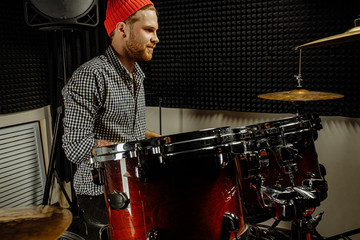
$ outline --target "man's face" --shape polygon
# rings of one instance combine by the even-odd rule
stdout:
[[[157,38],[158,22],[156,12],[151,10],[142,10],[136,13],[139,20],[133,23],[130,27],[130,35],[126,45],[127,46],[126,51],[127,55],[137,61],[148,61],[152,59],[153,51],[156,45],[159,41],[158,36]]]

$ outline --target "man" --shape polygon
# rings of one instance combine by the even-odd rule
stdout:
[[[146,138],[156,137],[160,135],[145,129],[145,101],[143,81],[145,77],[137,62],[151,60],[154,49],[159,41],[157,36],[158,24],[156,10],[150,0],[108,0],[106,14],[105,27],[111,39],[111,44],[103,55],[97,57],[85,63],[76,70],[62,92],[65,106],[63,145],[66,155],[69,160],[77,164],[77,170],[74,176],[74,187],[78,200],[80,209],[86,217],[100,223],[108,223],[102,186],[94,184],[91,172],[94,168],[88,161],[91,154],[99,141],[108,144],[140,140]]]

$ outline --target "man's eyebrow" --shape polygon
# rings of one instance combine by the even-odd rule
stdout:
[[[154,27],[156,26],[150,25],[145,25],[142,27],[146,28],[150,28],[158,30],[159,28]]]

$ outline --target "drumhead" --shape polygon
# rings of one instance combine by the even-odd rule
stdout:
[[[211,153],[214,149],[215,152],[219,150],[216,149],[227,147],[233,140],[233,134],[230,127],[222,127],[220,128],[213,128],[171,135],[167,135],[160,139],[161,144],[164,157],[177,156],[175,155],[184,154],[202,152],[207,152]]]
[[[95,157],[91,159],[90,163],[100,162],[130,158],[141,157],[139,156],[158,155],[161,153],[160,146],[160,138],[154,138],[150,139],[147,139],[139,141],[127,142],[108,146],[100,147],[95,147]]]
[[[245,140],[252,139],[261,138],[274,135],[278,135],[289,132],[293,132],[300,131],[306,129],[316,132],[322,128],[320,119],[317,115],[309,114],[305,114],[297,116],[281,119],[250,125],[244,127],[234,128],[232,130],[235,140]]]

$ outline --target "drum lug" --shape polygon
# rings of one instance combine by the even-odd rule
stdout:
[[[267,168],[270,166],[270,156],[269,152],[271,148],[269,144],[270,139],[266,139],[263,143],[258,145],[258,151],[259,165],[259,169],[264,167]]]
[[[164,160],[162,155],[158,155],[158,159],[160,164],[165,164]]]
[[[218,154],[217,155],[217,166],[219,166],[221,168],[225,167],[224,166],[224,158],[222,153]]]
[[[220,170],[221,169],[225,168],[228,164],[232,156],[233,155],[229,154],[219,153],[220,154],[216,154],[217,166],[218,166]]]
[[[147,233],[147,237],[146,240],[158,240],[162,239],[160,237],[160,231],[156,229],[152,228],[154,229],[152,229]]]
[[[282,146],[277,149],[278,156],[279,156],[283,163],[284,162],[291,162],[298,158],[304,158],[298,153],[298,149],[291,144],[283,146]]]
[[[135,168],[135,174],[138,179],[140,182],[145,183],[149,182],[148,169],[147,171],[146,165],[142,164],[138,164]]]
[[[260,164],[259,155],[257,152],[243,152],[245,153],[241,154],[241,164],[245,171],[244,178],[248,178],[251,177],[252,174],[249,172],[255,172],[260,168]]]
[[[277,156],[278,154],[280,160],[279,163],[280,167],[282,167],[285,173],[289,175],[290,179],[293,184],[294,173],[298,171],[298,165],[297,167],[296,159],[301,158],[303,157],[298,154],[298,150],[292,145],[290,144],[278,148],[277,151]]]
[[[285,173],[288,174],[292,174],[298,171],[297,163],[287,163],[283,168]]]
[[[265,167],[266,168],[270,166],[270,163],[269,159],[266,159],[258,161],[260,162],[260,167]]]
[[[239,239],[237,237],[237,232],[238,232],[240,228],[240,224],[239,219],[236,215],[230,212],[225,212],[225,214],[223,216],[222,228],[221,233],[221,240],[229,239],[230,237],[230,235],[233,231],[235,234],[235,239]]]
[[[122,209],[126,209],[129,206],[130,200],[124,192],[117,192],[115,189],[112,193],[107,196],[107,200],[111,208],[111,209],[116,210],[118,211]]]
[[[269,155],[266,148],[262,149],[260,149],[259,152],[259,159],[260,167],[269,167],[270,164]]]
[[[311,179],[316,178],[316,174],[315,174],[311,172],[308,172],[304,175],[306,175],[307,179]]]
[[[104,176],[101,170],[101,168],[97,168],[93,167],[93,169],[91,171],[92,176],[94,184],[99,185],[104,185],[105,181]]]

